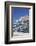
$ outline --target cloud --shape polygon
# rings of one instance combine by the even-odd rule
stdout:
[[[15,21],[18,22],[18,20]]]

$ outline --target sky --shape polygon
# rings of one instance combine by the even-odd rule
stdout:
[[[29,9],[27,8],[23,8],[17,7],[13,7],[11,11],[12,11],[13,18],[13,22],[14,22],[19,19],[19,18],[23,16],[27,16],[28,15],[29,17]]]

